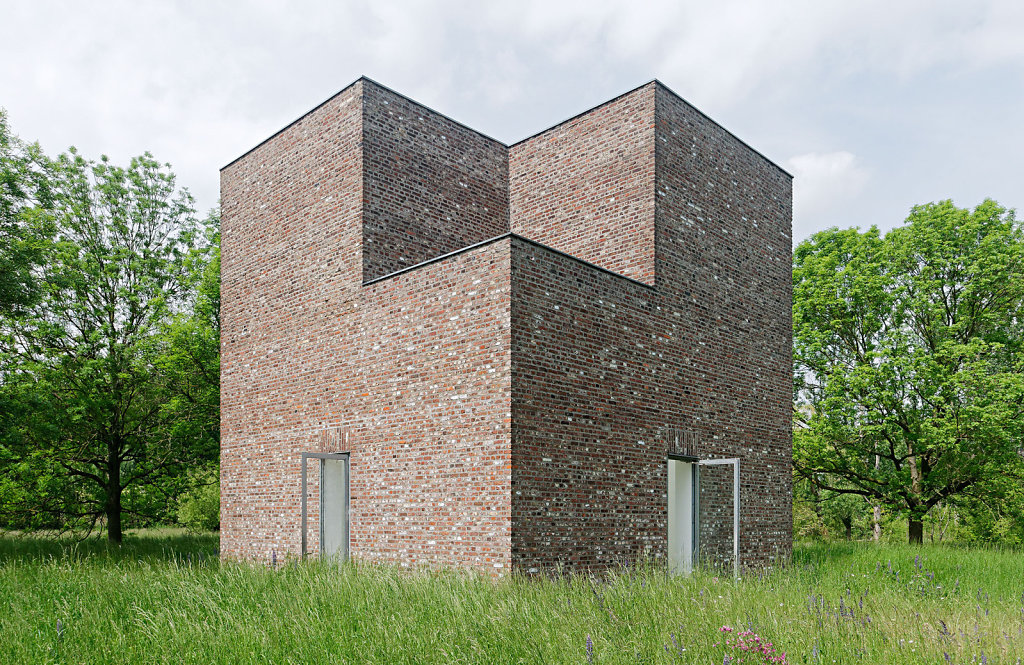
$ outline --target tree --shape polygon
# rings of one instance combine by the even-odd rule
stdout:
[[[51,200],[44,160],[37,145],[26,145],[10,132],[5,113],[0,108],[0,312],[9,312],[27,306],[36,295],[35,270],[42,260],[42,252],[48,229],[45,215],[39,214],[50,206]]]
[[[160,371],[161,357],[171,345],[166,336],[171,323],[194,303],[195,267],[208,249],[189,194],[178,189],[168,165],[161,165],[147,153],[124,167],[113,166],[105,156],[98,162],[86,160],[73,150],[48,163],[53,239],[46,245],[38,279],[38,296],[19,313],[7,316],[2,325],[3,389],[7,399],[5,436],[0,452],[0,494],[8,520],[27,526],[93,526],[103,517],[110,541],[121,542],[124,514],[152,517],[155,499],[169,479],[183,477],[185,468],[209,460],[210,450],[195,446],[195,437],[176,436],[168,394],[179,391],[168,374]]]
[[[219,522],[219,497],[220,387],[220,284],[219,218],[214,211],[207,220],[207,236],[200,250],[194,251],[189,266],[189,284],[192,295],[187,309],[177,314],[168,324],[163,332],[160,351],[155,364],[166,390],[163,413],[167,429],[166,435],[179,446],[193,451],[197,459],[206,460],[206,465],[174,478],[175,485],[169,492],[182,497],[177,520],[188,528],[215,528]]]
[[[914,207],[905,225],[882,236],[876,228],[822,231],[799,245],[794,252],[794,369],[797,428],[794,438],[795,472],[831,492],[859,495],[908,517],[910,543],[922,543],[924,516],[938,503],[984,489],[996,477],[1022,478],[1024,438],[1024,232],[1011,211],[988,199],[972,210],[958,208],[949,201]]]
[[[169,435],[200,451],[205,459],[216,460],[219,454],[220,420],[220,241],[218,214],[214,210],[205,222],[205,237],[192,252],[186,264],[186,307],[171,318],[164,327],[155,366],[166,388],[164,407],[165,420],[170,427]]]

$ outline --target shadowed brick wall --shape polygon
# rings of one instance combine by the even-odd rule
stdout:
[[[509,152],[509,172],[512,230],[544,244],[648,284],[654,284],[654,83],[642,87],[512,146]]]
[[[734,518],[733,514],[734,504],[734,468],[730,465],[705,465],[699,467],[698,537],[699,544],[698,559],[703,565],[715,566],[731,573],[733,561]],[[759,556],[756,563],[766,563]],[[746,471],[741,462],[741,475]],[[746,555],[750,556],[751,552],[747,550]]]
[[[364,86],[364,195],[363,260],[364,280],[369,280],[453,251],[509,231],[508,180],[507,148],[501,143],[475,132],[383,87],[368,83]]]
[[[657,83],[651,90],[657,102],[646,119],[655,129],[657,288],[649,288],[597,270],[556,253],[522,243],[513,246],[513,565],[530,571],[561,563],[598,568],[640,556],[665,557],[667,545],[667,453],[682,452],[703,457],[741,457],[741,559],[748,564],[767,564],[791,551],[790,467],[790,177]],[[701,526],[707,551],[731,558],[732,487],[715,482],[722,467],[707,471],[708,489],[700,511],[710,522]],[[697,449],[679,450],[668,428],[693,431]]]
[[[674,302],[688,333],[687,365],[677,378],[703,394],[702,403],[689,421],[705,440],[713,440],[721,455],[741,457],[741,559],[766,561],[790,551],[792,535],[791,502],[791,402],[791,316],[792,178],[786,173],[663,86],[657,85],[656,223],[659,291],[668,302]]]

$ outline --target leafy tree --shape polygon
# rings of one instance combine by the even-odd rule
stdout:
[[[217,460],[219,453],[220,417],[220,253],[219,216],[214,210],[205,222],[205,238],[191,254],[186,264],[187,275],[186,286],[188,297],[185,308],[173,316],[163,329],[159,352],[155,360],[155,368],[162,377],[166,392],[163,410],[169,428],[168,435],[200,453],[203,459]]]
[[[822,540],[841,538],[847,540],[869,536],[871,529],[871,506],[860,496],[823,489],[798,473],[794,479],[793,492],[794,535],[807,539]]]
[[[51,199],[44,159],[37,145],[26,145],[10,132],[5,113],[0,108],[0,311],[9,312],[27,306],[36,295],[35,270],[42,260],[42,252],[48,229],[45,215],[41,214],[51,204]]]
[[[959,522],[959,534],[962,540],[972,543],[998,542],[1002,544],[1019,547],[1024,545],[1024,486],[1018,478],[1002,475],[992,479],[958,498],[953,506]]]
[[[182,496],[176,520],[192,530],[213,530],[219,526],[219,477],[217,463],[220,445],[220,281],[219,218],[215,211],[206,221],[207,236],[200,250],[194,251],[188,266],[190,299],[187,308],[173,317],[164,329],[155,367],[165,387],[163,413],[167,436],[181,448],[191,450],[196,458],[210,463],[170,479],[164,493]]]
[[[949,201],[914,207],[905,225],[882,236],[876,228],[822,231],[799,245],[794,252],[794,370],[798,425],[794,438],[794,466],[798,473],[827,491],[864,497],[908,518],[910,543],[922,542],[924,516],[940,502],[982,491],[997,477],[1022,478],[1024,422],[1024,233],[1013,212],[988,199],[972,210],[957,208]]]
[[[147,153],[120,168],[103,157],[99,162],[85,160],[73,150],[48,164],[53,205],[49,218],[55,233],[45,248],[37,298],[20,313],[3,321],[4,387],[8,405],[5,441],[0,451],[0,492],[8,520],[27,526],[93,526],[103,517],[110,541],[121,541],[124,514],[148,518],[167,508],[168,491],[188,467],[210,459],[210,447],[196,446],[196,436],[181,436],[171,419],[180,413],[169,394],[183,394],[165,356],[174,346],[173,323],[195,303],[196,266],[208,264],[201,257],[208,249],[202,224],[196,220],[190,195],[176,187],[174,175]]]

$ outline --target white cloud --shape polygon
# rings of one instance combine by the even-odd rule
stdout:
[[[822,226],[821,221],[835,217],[835,212],[863,193],[870,179],[869,171],[859,163],[855,155],[846,150],[826,153],[809,153],[798,155],[786,160],[785,166],[794,176],[794,238],[800,239],[814,228]]]
[[[363,73],[498,138],[511,142],[656,76],[769,156],[819,156],[797,203],[798,221],[825,214],[824,202],[848,196],[823,180],[832,146],[842,146],[874,166],[873,183],[918,192],[900,181],[927,177],[924,142],[941,134],[957,137],[956,153],[949,153],[949,182],[976,182],[972,191],[1017,192],[1012,157],[1024,151],[1019,119],[1024,112],[1024,5],[1017,0],[863,0],[856,2],[721,0],[711,3],[680,0],[522,0],[497,3],[461,0],[375,2],[368,0],[223,3],[180,0],[155,5],[131,2],[77,3],[37,0],[6,7],[0,53],[0,104],[10,112],[13,130],[55,152],[75,143],[89,156],[105,152],[120,161],[147,148],[172,165],[205,208],[217,202],[218,168]],[[1006,166],[990,172],[1008,174],[994,186],[984,188],[967,165],[979,163],[978,151],[993,151],[982,131],[999,136]],[[884,140],[896,114],[927,130],[904,140]],[[960,122],[956,118],[979,118],[986,105],[1006,110],[999,126]],[[847,163],[847,184],[866,177],[857,159]],[[885,95],[867,102],[868,93],[884,89]],[[999,71],[995,89],[984,77]]]

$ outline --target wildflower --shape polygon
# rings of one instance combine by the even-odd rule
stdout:
[[[591,636],[588,634],[586,637],[586,647],[587,663],[593,663],[593,644]]]
[[[724,624],[720,630],[720,632],[729,632],[729,633],[733,632],[733,628],[730,627]]]
[[[681,655],[686,651],[686,648],[681,646],[678,641],[674,633],[670,633],[670,637],[671,641],[677,652]],[[671,653],[668,649],[668,647],[666,644],[666,652]],[[684,628],[681,625],[680,629]]]
[[[57,619],[56,624],[56,630],[58,639],[62,639],[64,631],[62,621],[59,619]]]

